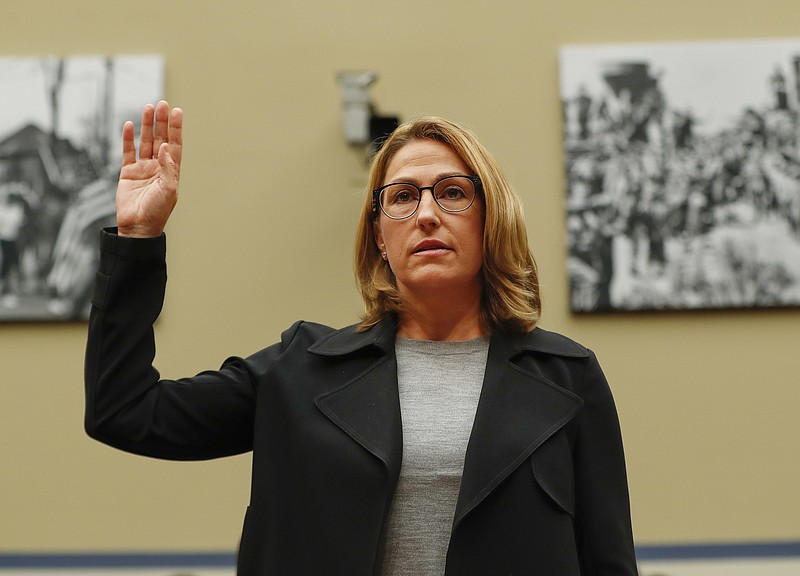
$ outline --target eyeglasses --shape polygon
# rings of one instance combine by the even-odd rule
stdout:
[[[424,191],[430,189],[433,199],[444,212],[455,213],[466,211],[473,203],[477,193],[482,192],[482,183],[478,176],[455,175],[445,177],[437,181],[431,186],[419,187],[411,183],[400,182],[387,184],[373,191],[372,212],[374,217],[378,215],[378,207],[389,218],[399,220],[408,218],[414,214],[418,208]]]

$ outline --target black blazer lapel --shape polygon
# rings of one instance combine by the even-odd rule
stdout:
[[[393,352],[395,328],[391,322],[384,322],[365,332],[356,332],[351,328],[335,332],[330,336],[317,342],[308,349],[311,353],[340,359],[341,365],[336,382],[331,383],[332,390],[317,397],[315,401],[319,409],[334,423],[363,447],[382,461],[390,473],[390,477],[396,477],[399,473],[402,455],[402,431],[395,356]],[[353,361],[354,354],[362,358],[367,348],[370,352],[368,361]]]
[[[538,375],[521,368],[512,362],[515,356],[528,350],[550,353],[554,352],[569,356],[583,356],[587,353],[577,345],[557,345],[552,349],[553,341],[540,342],[536,336],[528,335],[519,337],[494,335],[490,345],[485,378],[465,459],[464,470],[454,521],[454,528],[478,505],[514,470],[546,440],[576,415],[583,403],[579,397]]]
[[[517,336],[492,335],[483,387],[465,458],[464,470],[454,521],[455,526],[543,443],[577,414],[583,404],[580,398],[550,381],[515,364],[514,357],[527,351],[577,357],[587,356],[588,352],[581,346],[566,340],[555,340],[538,328],[529,335]],[[387,320],[364,332],[356,332],[352,327],[335,332],[312,345],[308,352],[340,361],[340,369],[331,391],[318,396],[315,401],[322,413],[369,452],[382,461],[394,482],[399,474],[402,456],[402,429],[394,348],[396,325]]]

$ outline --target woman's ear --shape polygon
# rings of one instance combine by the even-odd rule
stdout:
[[[378,220],[373,222],[373,233],[374,239],[378,248],[381,253],[385,252],[385,244],[383,240],[382,233],[380,228],[380,224]]]
[[[383,239],[379,221],[377,219],[373,224],[373,234],[375,242],[383,259],[386,260],[388,259],[384,240]]]

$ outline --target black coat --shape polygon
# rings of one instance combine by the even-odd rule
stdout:
[[[367,576],[375,574],[382,528],[397,482],[403,452],[394,347],[395,327],[389,320],[365,332],[299,322],[284,332],[280,342],[246,358],[229,358],[220,369],[177,381],[163,380],[151,365],[155,353],[152,325],[160,310],[166,280],[165,239],[133,240],[106,234],[94,295],[86,361],[86,429],[90,436],[126,451],[168,459],[207,459],[253,450],[252,490],[239,552],[239,576],[286,575]],[[628,576],[636,574],[624,458],[616,410],[607,382],[592,352],[565,337],[538,328],[522,336],[492,335],[486,373],[468,449],[447,557],[446,575]]]

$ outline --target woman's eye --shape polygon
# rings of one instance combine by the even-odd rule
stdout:
[[[455,186],[451,186],[444,190],[442,194],[440,195],[440,199],[445,199],[452,200],[459,199],[465,197],[464,191],[460,188]]]
[[[391,201],[395,204],[399,204],[406,203],[414,201],[414,196],[411,191],[407,190],[401,190],[394,194]]]

